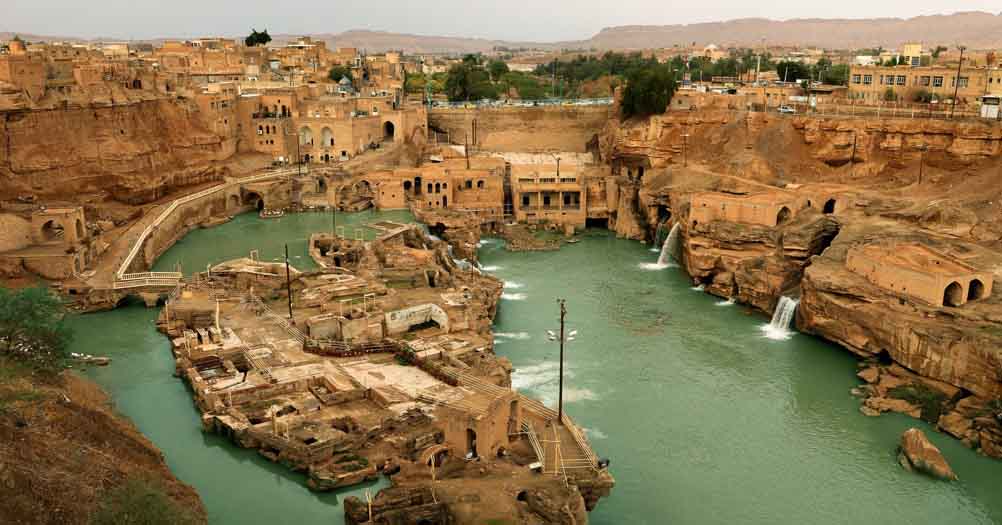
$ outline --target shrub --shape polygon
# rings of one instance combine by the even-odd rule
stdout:
[[[184,525],[200,523],[195,514],[170,498],[161,487],[153,483],[137,479],[130,479],[121,485],[106,492],[100,501],[98,509],[92,517],[92,525]]]
[[[18,290],[0,288],[0,353],[42,372],[53,373],[60,371],[69,355],[68,345],[70,338],[70,333],[64,322],[65,312],[59,299],[43,286]]]
[[[921,418],[926,421],[933,424],[937,423],[943,411],[943,406],[947,399],[946,395],[923,384],[910,384],[892,388],[888,392],[889,397],[904,400],[921,408]]]

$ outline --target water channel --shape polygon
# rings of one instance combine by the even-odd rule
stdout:
[[[499,240],[485,240],[480,253],[484,267],[507,283],[496,324],[497,352],[514,361],[516,386],[548,403],[556,403],[558,348],[545,340],[545,331],[556,326],[556,296],[567,299],[569,325],[580,332],[566,350],[565,409],[584,427],[599,455],[610,458],[617,486],[589,517],[597,524],[830,523],[1002,523],[1002,499],[998,490],[1002,462],[983,458],[920,422],[904,416],[864,417],[848,391],[857,383],[854,360],[845,350],[804,334],[773,340],[762,335],[766,317],[692,289],[680,268],[653,264],[659,256],[639,243],[617,239],[603,230],[588,230],[581,242],[554,252],[508,253]],[[203,434],[186,386],[175,377],[167,340],[154,330],[155,311],[136,306],[75,318],[75,351],[113,357],[113,365],[86,372],[112,394],[119,410],[164,451],[168,463],[178,477],[200,491],[213,524],[274,523],[332,524],[344,520],[340,500],[365,488],[318,495],[305,488],[305,479],[215,436]],[[156,269],[168,269],[180,261],[187,273],[259,248],[263,260],[281,257],[286,241],[295,266],[310,269],[305,240],[311,231],[330,231],[330,215],[317,213],[262,220],[250,213],[220,227],[192,232],[161,258]],[[940,447],[962,480],[949,484],[905,472],[895,462],[895,446],[902,430],[917,425]],[[339,214],[338,222],[349,228],[376,219],[411,220],[409,213]]]

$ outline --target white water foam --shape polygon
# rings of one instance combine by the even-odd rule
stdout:
[[[795,299],[784,296],[779,300],[770,323],[761,327],[766,338],[777,340],[787,340],[793,336],[795,332],[791,328],[799,301]]]
[[[607,435],[599,429],[595,428],[584,428],[585,432],[590,439],[607,439]]]
[[[735,304],[735,299],[731,298],[725,300],[719,301],[715,303],[715,306],[730,306]]]
[[[525,284],[517,282],[513,281],[504,281],[504,289],[519,289],[524,288]]]
[[[691,290],[703,292],[705,288],[705,285],[703,284],[699,284],[699,285],[692,287],[691,286]]]
[[[670,268],[678,266],[674,263],[669,262],[664,264],[660,263],[639,263],[638,266],[641,269],[647,271],[658,271]]]
[[[522,301],[527,299],[527,295],[523,293],[502,293],[501,298],[502,300],[517,301]]]
[[[531,338],[530,334],[526,332],[497,332],[493,334],[497,338],[501,338],[517,340],[527,340]]]
[[[483,266],[481,269],[486,272],[494,272],[503,269],[503,267],[495,265],[489,265],[487,266]]]

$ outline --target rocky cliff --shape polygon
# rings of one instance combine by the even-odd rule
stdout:
[[[709,293],[748,304],[769,315],[781,295],[800,296],[796,327],[837,343],[865,360],[882,360],[911,375],[903,385],[935,384],[936,411],[922,410],[923,394],[904,399],[889,397],[888,388],[869,389],[864,412],[898,411],[924,417],[983,453],[1002,458],[1002,428],[991,416],[1002,395],[1002,303],[998,294],[958,307],[933,307],[881,288],[846,267],[848,248],[888,239],[924,244],[978,269],[998,274],[1002,264],[1002,187],[996,176],[1002,165],[1002,126],[992,122],[915,119],[838,118],[710,111],[671,112],[642,121],[610,122],[599,139],[599,150],[622,180],[619,216],[634,215],[638,220],[614,228],[624,237],[660,241],[669,227],[678,223],[682,262],[689,275]],[[774,227],[738,219],[692,220],[691,198],[704,191],[721,196],[722,211],[729,199],[761,195],[791,204],[793,216]]]
[[[234,145],[222,140],[202,123],[195,108],[184,101],[157,99],[118,105],[0,112],[0,132],[3,142],[0,152],[0,200],[28,194],[48,200],[61,199],[73,200],[78,195],[107,192],[118,201],[134,204],[149,202],[165,195],[173,188],[221,179],[225,172],[217,164],[233,155]]]

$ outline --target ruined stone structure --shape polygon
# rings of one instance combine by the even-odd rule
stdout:
[[[955,307],[988,297],[993,289],[993,275],[988,272],[980,272],[971,266],[921,244],[911,244],[898,243],[866,245],[850,248],[846,260],[847,268],[865,277],[872,282],[895,293],[905,295],[932,305]]]

